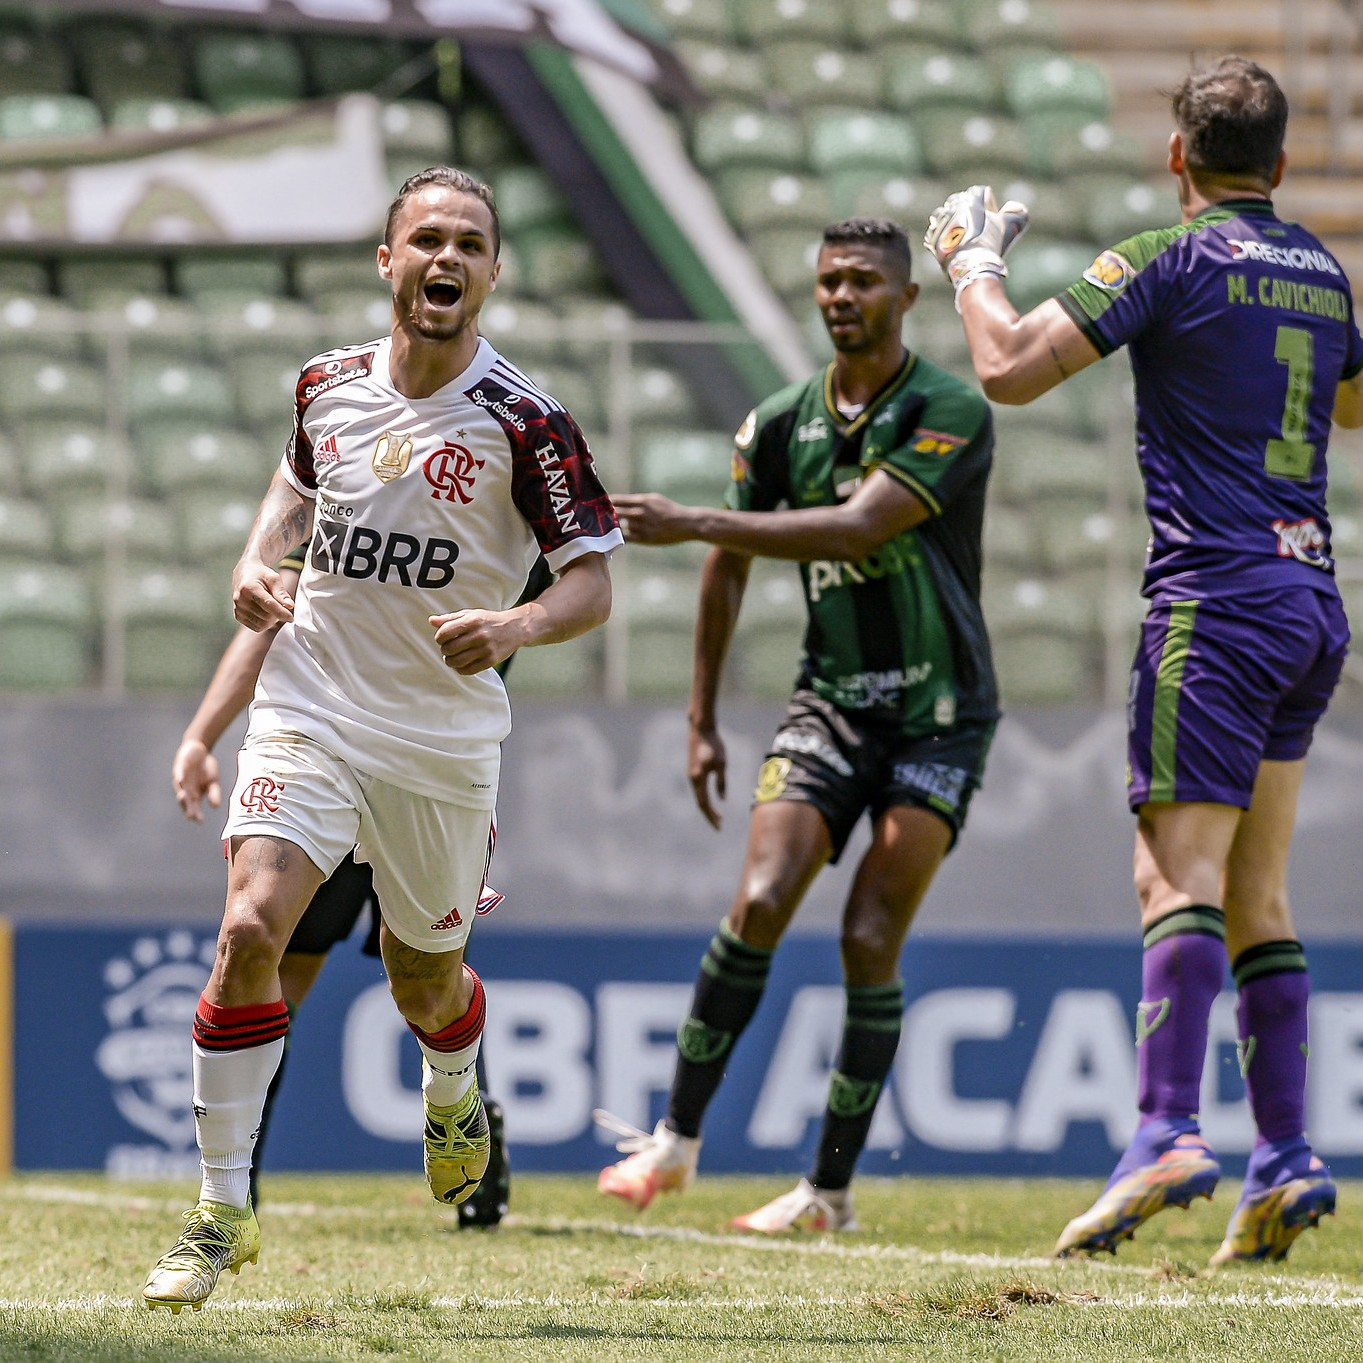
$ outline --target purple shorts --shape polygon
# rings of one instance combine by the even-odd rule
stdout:
[[[1128,701],[1128,801],[1133,810],[1148,802],[1216,802],[1248,809],[1261,760],[1291,761],[1304,757],[1341,674],[1350,634],[1340,597],[1302,586],[1212,599],[1155,603],[1145,618],[1131,674]]]

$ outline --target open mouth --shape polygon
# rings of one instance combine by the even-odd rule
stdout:
[[[450,308],[456,306],[463,294],[463,285],[456,281],[446,280],[436,280],[426,284],[423,291],[424,296],[429,303],[438,308]]]

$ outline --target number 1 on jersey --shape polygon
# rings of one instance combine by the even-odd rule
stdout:
[[[1266,446],[1264,466],[1269,476],[1305,482],[1311,476],[1315,455],[1314,445],[1305,440],[1308,408],[1313,389],[1314,369],[1314,347],[1311,332],[1300,328],[1279,326],[1276,333],[1274,354],[1277,361],[1288,366],[1287,388],[1281,426],[1281,439],[1271,439]]]

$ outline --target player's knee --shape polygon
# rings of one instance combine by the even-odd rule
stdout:
[[[273,972],[277,969],[288,936],[276,929],[263,914],[253,909],[229,906],[218,941],[218,954],[222,961],[224,976],[237,977]]]
[[[844,923],[840,939],[840,951],[846,980],[855,984],[871,984],[894,978],[905,933],[885,918]]]
[[[747,945],[773,949],[778,943],[795,909],[771,885],[748,885],[739,897],[729,914],[729,926]]]

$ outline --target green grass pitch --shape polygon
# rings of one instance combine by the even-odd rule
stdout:
[[[870,1178],[857,1183],[859,1234],[771,1239],[725,1233],[726,1220],[787,1189],[794,1179],[703,1177],[684,1197],[663,1197],[641,1216],[597,1194],[592,1177],[515,1176],[511,1217],[496,1231],[460,1231],[451,1211],[434,1205],[417,1171],[412,1176],[266,1175],[261,1262],[224,1279],[201,1313],[147,1312],[139,1291],[149,1264],[170,1244],[195,1190],[188,1185],[112,1183],[96,1175],[20,1175],[0,1183],[0,1359],[7,1363],[106,1363],[282,1363],[286,1360],[422,1360],[426,1363],[752,1363],[758,1359],[816,1363],[1148,1361],[1314,1363],[1363,1357],[1363,1226],[1356,1186],[1341,1188],[1341,1215],[1302,1237],[1284,1263],[1207,1271],[1238,1188],[1229,1180],[1213,1202],[1156,1217],[1115,1259],[1052,1261],[1047,1255],[1061,1226],[1099,1191],[1098,1181]]]

